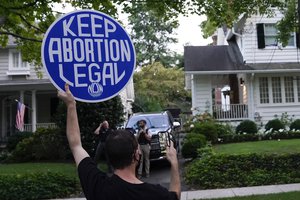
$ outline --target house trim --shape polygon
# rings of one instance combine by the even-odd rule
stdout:
[[[212,74],[210,75],[219,74],[238,74],[243,73],[247,74],[258,73],[263,73],[261,74],[268,73],[276,73],[285,72],[286,74],[287,70],[289,72],[300,72],[300,68],[298,69],[281,69],[263,70],[243,70],[225,71],[185,71],[186,74],[201,74],[205,75]]]

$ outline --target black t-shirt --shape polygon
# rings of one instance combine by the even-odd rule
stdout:
[[[99,170],[94,162],[90,157],[85,157],[80,163],[78,167],[78,171],[81,184],[82,188],[87,200],[178,200],[177,196],[175,192],[170,192],[163,187],[159,185],[155,185],[147,183],[135,184],[129,183],[114,174],[112,177],[108,177],[105,173]]]

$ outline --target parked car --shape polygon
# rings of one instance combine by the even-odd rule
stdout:
[[[156,160],[165,159],[166,153],[166,146],[169,142],[169,138],[173,141],[175,149],[177,145],[175,134],[175,128],[180,127],[180,123],[175,121],[171,115],[167,110],[162,112],[154,113],[137,113],[132,115],[128,121],[126,125],[126,129],[130,131],[134,134],[136,134],[138,130],[138,121],[145,120],[147,124],[148,132],[151,136],[151,143],[150,160]]]

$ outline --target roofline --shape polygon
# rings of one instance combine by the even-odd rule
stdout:
[[[286,72],[300,72],[300,68],[298,69],[275,69],[267,70],[269,69],[253,70],[242,70],[224,71],[185,71],[185,74],[201,74],[205,75],[214,74],[237,74],[244,73],[248,74],[255,73],[269,73]]]

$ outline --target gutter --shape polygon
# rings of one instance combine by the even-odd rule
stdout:
[[[280,73],[285,72],[283,73],[292,72],[300,72],[300,69],[274,69],[270,70],[266,69],[261,69],[259,70],[241,70],[223,71],[185,71],[185,74],[201,74],[205,75],[218,74],[236,74],[243,73],[247,74],[258,73],[264,74],[269,73]]]

